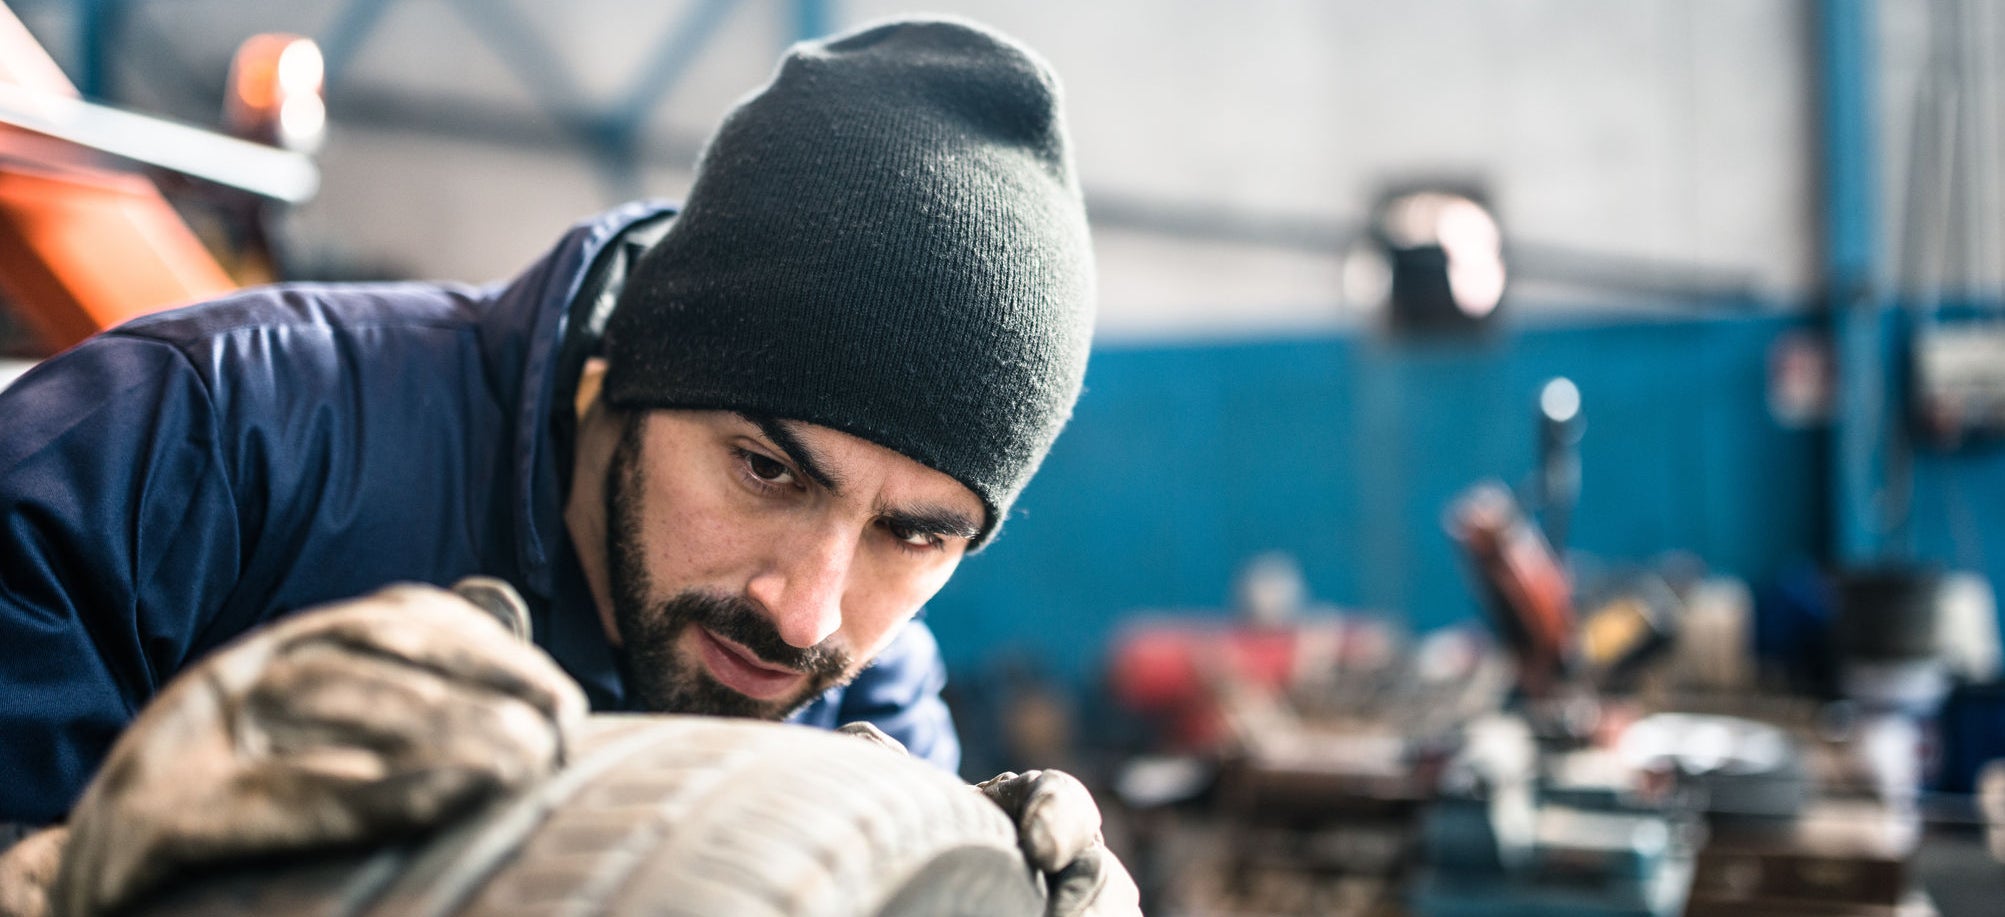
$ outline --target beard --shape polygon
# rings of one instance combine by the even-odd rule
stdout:
[[[640,460],[644,412],[636,412],[627,418],[608,473],[607,551],[614,618],[621,640],[614,650],[631,700],[650,712],[726,716],[781,720],[853,677],[851,655],[829,641],[802,649],[787,643],[757,605],[744,597],[689,589],[660,599],[646,568],[641,502],[645,471]],[[683,636],[694,625],[751,650],[762,663],[803,673],[807,679],[795,696],[768,701],[751,698],[715,680],[699,660],[686,658],[677,650]]]

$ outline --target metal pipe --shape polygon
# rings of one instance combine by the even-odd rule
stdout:
[[[318,39],[323,55],[324,91],[331,96],[347,74],[350,63],[379,23],[390,0],[348,0],[328,27],[324,29]]]

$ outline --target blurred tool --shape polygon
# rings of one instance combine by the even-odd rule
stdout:
[[[1672,917],[1683,907],[1692,868],[1692,831],[1688,820],[1636,782],[1605,755],[1589,752],[1539,758],[1535,737],[1519,723],[1504,720],[1481,731],[1472,723],[1472,738],[1448,769],[1441,799],[1427,815],[1423,837],[1427,865],[1415,879],[1411,892],[1412,912],[1420,917],[1462,917],[1466,915],[1579,915],[1583,917]]]
[[[1295,560],[1271,553],[1246,562],[1234,584],[1235,622],[1166,619],[1132,623],[1116,642],[1110,662],[1110,686],[1121,704],[1164,723],[1164,747],[1178,754],[1131,759],[1114,782],[1120,797],[1155,834],[1173,836],[1152,847],[1144,865],[1159,912],[1206,914],[1308,913],[1361,916],[1392,913],[1415,850],[1419,811],[1433,797],[1440,766],[1456,746],[1462,723],[1497,707],[1506,678],[1503,663],[1475,630],[1437,631],[1411,648],[1385,623],[1314,606]]]
[[[1995,592],[1984,575],[1968,571],[1945,573],[1938,594],[1938,651],[1952,677],[1970,683],[1995,681],[2000,675],[2001,654],[1998,609]]]
[[[1625,730],[1614,749],[1625,765],[1639,772],[1660,771],[1677,777],[1679,785],[1694,791],[1693,804],[1722,821],[1792,819],[1805,809],[1812,788],[1811,775],[1801,746],[1780,727],[1737,717],[1680,713],[1659,713],[1642,718]]]
[[[1889,566],[1842,571],[1836,579],[1837,606],[1834,631],[1842,693],[1858,707],[1850,767],[1883,799],[1898,805],[1911,804],[1930,765],[1928,734],[1950,688],[1949,674],[1940,649],[1942,576],[1928,568]]]
[[[1715,827],[1714,835],[1699,855],[1687,917],[1756,917],[1760,915],[1829,915],[1833,917],[1891,917],[1902,914],[1934,914],[1932,909],[1913,910],[1909,861],[1918,840],[1912,826],[1870,801],[1815,801],[1797,817],[1784,820],[1747,820],[1727,828]]]
[[[1671,651],[1677,640],[1685,613],[1684,604],[1664,579],[1652,571],[1622,577],[1611,586],[1600,590],[1600,599],[1585,604],[1578,635],[1578,657],[1582,675],[1601,693],[1626,694],[1634,692],[1648,664]]]
[[[1496,626],[1518,665],[1518,687],[1525,696],[1536,699],[1551,696],[1571,671],[1575,621],[1571,585],[1549,543],[1526,520],[1513,496],[1499,484],[1484,482],[1460,495],[1449,511],[1448,529],[1469,559]]]
[[[1727,577],[1713,577],[1701,580],[1686,594],[1686,608],[1674,653],[1675,680],[1679,690],[1710,695],[1731,694],[1750,690],[1754,682],[1753,594],[1743,581]]]
[[[1556,554],[1564,555],[1571,516],[1578,501],[1581,479],[1580,443],[1584,426],[1581,413],[1581,394],[1573,382],[1565,377],[1554,377],[1542,387],[1539,398],[1539,472],[1537,490],[1537,508],[1547,540]]]

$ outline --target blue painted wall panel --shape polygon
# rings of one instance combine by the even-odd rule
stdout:
[[[1181,346],[1108,346],[1096,351],[1078,412],[994,546],[970,560],[932,606],[931,620],[952,662],[965,667],[1009,650],[1036,654],[1063,678],[1091,678],[1121,617],[1139,610],[1220,609],[1239,563],[1255,553],[1279,549],[1296,554],[1318,599],[1391,613],[1421,631],[1480,613],[1441,521],[1449,500],[1478,479],[1524,482],[1536,463],[1534,407],[1540,386],[1555,374],[1572,377],[1584,395],[1583,488],[1571,531],[1576,548],[1611,561],[1644,561],[1671,549],[1693,550],[1716,568],[1758,579],[1823,549],[1821,433],[1782,429],[1768,415],[1764,385],[1768,348],[1780,333],[1806,325],[1799,316],[1527,327],[1487,342],[1397,348],[1365,336]]]

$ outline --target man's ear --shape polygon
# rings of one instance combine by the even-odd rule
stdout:
[[[581,422],[599,404],[603,381],[607,368],[607,360],[603,357],[592,357],[587,359],[581,370],[577,386],[574,405],[577,419]]]

